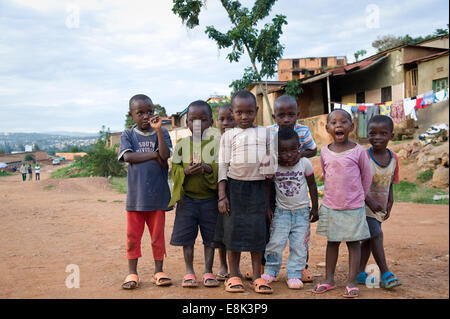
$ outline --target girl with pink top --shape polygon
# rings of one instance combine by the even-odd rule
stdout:
[[[361,253],[360,241],[369,238],[370,234],[365,215],[365,199],[371,185],[372,175],[369,160],[363,147],[349,140],[348,136],[354,127],[350,114],[342,109],[336,109],[328,115],[326,127],[327,131],[335,141],[321,149],[321,163],[324,179],[324,196],[319,212],[319,221],[315,232],[320,235],[327,236],[326,261],[326,277],[324,282],[316,286],[312,293],[319,294],[336,288],[334,280],[334,276],[339,250],[340,241],[346,242],[349,253],[349,272],[344,297],[350,298],[357,297],[359,292],[356,279]]]

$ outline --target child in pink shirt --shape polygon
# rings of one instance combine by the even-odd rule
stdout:
[[[321,164],[325,183],[324,196],[319,213],[319,220],[316,231],[317,234],[327,236],[326,263],[326,277],[324,282],[316,286],[312,293],[320,294],[335,288],[334,275],[341,240],[347,243],[349,254],[349,273],[344,297],[351,298],[359,296],[356,278],[360,260],[361,250],[360,241],[369,238],[370,234],[365,215],[365,199],[371,185],[372,177],[370,163],[364,148],[348,139],[348,135],[354,128],[350,114],[343,109],[336,109],[328,115],[326,127],[327,131],[335,141],[321,149]]]

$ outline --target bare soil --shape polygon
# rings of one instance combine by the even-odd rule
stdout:
[[[198,299],[213,298],[303,299],[342,298],[348,267],[348,255],[346,246],[342,244],[337,267],[336,280],[339,288],[322,295],[311,294],[314,283],[305,284],[304,289],[295,291],[287,288],[285,281],[285,260],[280,281],[273,284],[274,291],[273,295],[260,295],[252,292],[249,280],[245,284],[245,292],[241,294],[226,293],[222,284],[217,288],[206,288],[201,285],[194,289],[181,288],[181,283],[185,270],[181,248],[168,245],[176,212],[172,211],[166,213],[166,230],[167,256],[164,267],[175,283],[168,287],[157,287],[150,281],[154,270],[148,229],[143,235],[143,257],[139,260],[140,288],[133,291],[121,290],[121,284],[127,274],[126,245],[126,220],[125,205],[126,195],[117,193],[104,178],[50,179],[48,170],[55,170],[49,165],[41,170],[41,181],[22,181],[19,175],[0,177],[0,294],[0,298],[178,298]],[[449,205],[431,205],[407,203],[395,203],[390,219],[383,224],[385,239],[385,248],[389,266],[404,285],[391,291],[380,288],[361,287],[360,298],[449,298]],[[317,283],[324,279],[324,268],[319,264],[325,261],[326,238],[315,234],[316,224],[312,224],[309,266]],[[78,264],[80,272],[80,288],[66,288],[66,279],[71,273],[65,271],[69,264]],[[199,281],[203,270],[203,251],[199,234],[195,252],[195,268]],[[243,253],[241,267],[242,272],[250,270],[250,258],[248,253]],[[218,270],[218,257],[216,253],[214,272]],[[371,256],[369,263],[375,263]]]

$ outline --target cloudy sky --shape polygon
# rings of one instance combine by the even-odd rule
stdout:
[[[226,58],[228,50],[221,50],[204,34],[205,26],[212,25],[225,32],[230,25],[225,12],[218,0],[208,0],[200,16],[200,26],[189,31],[172,12],[170,0],[137,1],[131,0],[0,0],[0,132],[47,132],[52,131],[97,132],[103,124],[115,132],[123,129],[129,99],[132,95],[140,93],[149,95],[153,101],[165,107],[169,115],[182,110],[192,101],[207,98],[213,94],[229,95],[229,83],[241,77],[244,68],[250,64],[245,57],[241,62],[230,64]],[[352,63],[355,50],[366,49],[368,56],[375,53],[370,43],[380,35],[392,34],[398,36],[408,34],[415,36],[430,34],[437,28],[447,28],[449,4],[447,0],[335,1],[278,0],[272,10],[270,18],[277,14],[287,15],[288,25],[284,26],[281,42],[285,47],[284,58],[345,55]],[[254,1],[242,1],[244,5],[251,6]]]

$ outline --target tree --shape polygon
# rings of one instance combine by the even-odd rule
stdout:
[[[354,53],[355,61],[358,61],[360,56],[362,57],[363,56],[368,52],[365,50],[359,50]]]
[[[35,163],[35,158],[33,154],[26,154],[24,158],[24,160],[28,162],[31,161],[34,163]]]
[[[286,86],[285,89],[285,94],[289,95],[295,98],[303,92],[303,90],[301,86],[301,82],[297,79],[292,79],[294,80],[289,81]]]
[[[230,63],[239,61],[243,54],[247,53],[251,63],[251,68],[246,68],[242,80],[235,80],[230,85],[233,90],[240,89],[251,81],[253,82],[257,81],[260,89],[263,93],[266,103],[269,107],[269,113],[271,113],[271,108],[267,93],[264,89],[261,83],[262,79],[266,77],[272,77],[276,71],[277,62],[282,56],[284,48],[278,41],[282,33],[282,26],[287,23],[285,15],[277,15],[272,19],[272,23],[267,23],[258,31],[257,26],[258,22],[268,16],[272,7],[276,0],[256,0],[252,10],[242,6],[239,1],[229,0],[221,0],[221,4],[227,13],[229,19],[232,23],[233,27],[225,33],[218,31],[212,26],[207,26],[205,32],[209,37],[215,41],[219,49],[228,48],[232,48],[232,50],[227,56]],[[188,28],[195,28],[199,23],[199,16],[201,9],[205,2],[201,0],[173,0],[173,4],[172,11],[181,18]]]

